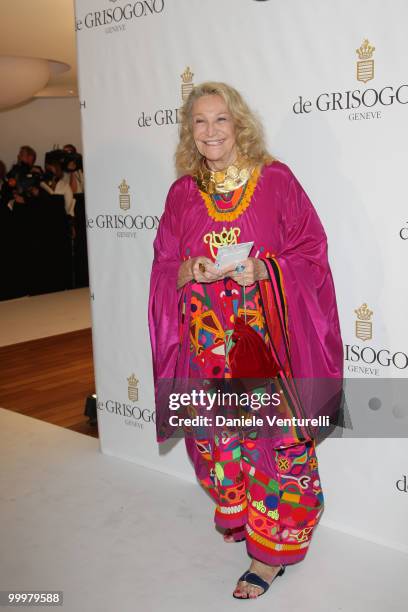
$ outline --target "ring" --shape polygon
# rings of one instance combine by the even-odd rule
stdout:
[[[241,273],[245,270],[245,266],[243,264],[239,264],[235,269],[235,270],[237,273]]]
[[[199,264],[199,268],[200,272],[205,273],[206,269],[204,264],[200,262]]]

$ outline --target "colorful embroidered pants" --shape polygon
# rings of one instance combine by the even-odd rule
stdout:
[[[201,461],[196,465],[197,477],[216,502],[215,525],[225,529],[236,529],[235,538],[245,537],[248,553],[255,558],[270,565],[289,564],[299,562],[305,557],[313,532],[323,509],[324,500],[320,483],[314,442],[275,449],[272,441],[265,438],[245,438],[238,433],[232,435],[227,432],[211,440],[197,439],[193,441]],[[230,374],[228,360],[229,334],[232,330],[236,316],[247,315],[248,324],[267,342],[268,338],[257,286],[245,288],[245,302],[240,288],[229,279],[212,284],[211,289],[204,285],[194,284],[192,290],[190,331],[191,348],[190,377],[228,378]],[[213,309],[211,295],[220,306],[221,313],[219,318]]]
[[[207,475],[199,480],[216,502],[215,524],[224,529],[238,529],[235,538],[245,538],[249,555],[269,565],[290,564],[303,560],[309,547],[313,531],[323,510],[324,502],[318,471],[318,464],[313,441],[271,451],[271,442],[266,439],[239,439],[239,433],[230,437],[217,435],[212,443],[207,440],[196,440],[195,444],[207,466]]]

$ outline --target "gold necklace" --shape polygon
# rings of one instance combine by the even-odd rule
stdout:
[[[233,221],[239,217],[248,207],[250,203],[260,175],[260,167],[255,167],[250,175],[250,177],[243,189],[243,191],[236,205],[232,209],[223,211],[218,208],[216,203],[214,200],[214,195],[205,192],[200,189],[200,194],[205,203],[207,210],[209,216],[216,221]]]
[[[194,177],[200,190],[208,194],[221,193],[223,194],[228,193],[242,186],[249,179],[252,169],[248,167],[244,160],[237,160],[234,164],[230,164],[226,169],[213,171],[207,165],[204,158],[203,158],[196,176]]]

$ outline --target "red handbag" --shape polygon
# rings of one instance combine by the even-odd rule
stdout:
[[[229,362],[232,378],[248,379],[260,379],[275,378],[280,370],[279,366],[274,359],[267,345],[262,338],[251,326],[246,323],[242,317],[237,317],[235,321],[234,330],[232,335],[232,339],[235,344],[230,350],[229,355]]]

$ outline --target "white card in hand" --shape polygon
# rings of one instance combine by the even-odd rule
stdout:
[[[215,262],[215,266],[220,269],[225,268],[234,264],[238,264],[243,261],[247,259],[252,248],[254,243],[252,240],[251,242],[241,243],[225,246],[221,246],[218,248],[217,255]]]

